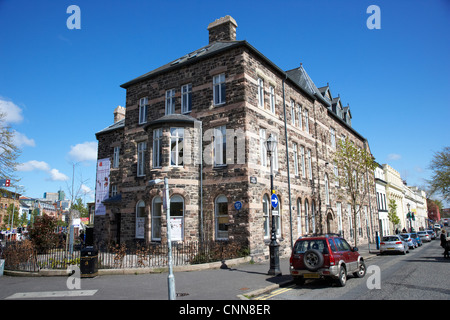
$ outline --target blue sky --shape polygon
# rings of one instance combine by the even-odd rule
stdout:
[[[423,185],[430,172],[427,168],[434,152],[449,144],[450,94],[450,2],[443,0],[418,1],[410,0],[366,0],[226,1],[131,1],[43,0],[37,1],[0,0],[0,107],[8,112],[8,122],[16,132],[21,150],[19,175],[29,197],[42,197],[44,192],[55,192],[62,188],[68,195],[71,185],[73,164],[75,163],[75,189],[84,183],[87,201],[93,201],[91,190],[95,189],[96,132],[113,123],[113,109],[119,105],[125,106],[125,91],[119,85],[207,44],[209,22],[230,14],[237,22],[237,40],[246,40],[281,68],[288,71],[302,64],[318,87],[329,83],[334,96],[340,95],[344,105],[351,105],[353,127],[368,139],[371,150],[379,163],[389,163],[412,185]],[[368,30],[366,22],[370,15],[366,11],[371,4],[378,5],[381,11],[381,29]],[[66,22],[71,15],[65,12],[70,5],[77,5],[81,10],[81,29],[68,30]]]

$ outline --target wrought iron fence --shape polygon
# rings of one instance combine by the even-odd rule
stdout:
[[[29,241],[7,243],[0,254],[5,260],[5,269],[23,271],[36,272],[42,269],[67,269],[69,265],[80,265],[80,247],[76,246],[71,253],[64,244],[48,248],[35,249]],[[168,245],[163,243],[152,243],[144,244],[135,243],[127,245],[98,245],[94,247],[98,250],[98,269],[110,269],[156,267],[166,267],[168,263]],[[174,266],[205,263],[241,257],[249,254],[246,244],[229,241],[211,241],[207,242],[189,241],[185,242],[173,242],[172,247],[172,261]]]

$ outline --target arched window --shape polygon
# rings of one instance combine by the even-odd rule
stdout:
[[[267,239],[269,238],[270,234],[269,214],[269,205],[270,203],[269,198],[267,194],[266,193],[263,197],[263,208],[264,226],[264,238]]]
[[[228,240],[228,227],[229,223],[228,208],[228,201],[225,195],[221,195],[216,198],[215,203],[215,224],[216,236],[216,240]]]
[[[309,233],[309,203],[307,199],[305,201],[305,229],[306,233]]]
[[[329,187],[329,184],[328,175],[325,173],[324,181],[325,185],[325,201],[326,205],[330,205]]]
[[[161,241],[161,218],[163,213],[162,206],[162,202],[161,197],[157,196],[153,198],[152,207],[152,212],[151,233],[151,239],[154,241]]]
[[[301,200],[299,197],[297,200],[297,224],[298,236],[301,236],[302,234],[302,228],[301,213],[301,209],[302,203],[301,205]]]
[[[144,239],[145,237],[145,204],[142,200],[137,203],[136,208],[136,224],[135,235],[136,239]]]
[[[184,198],[179,195],[173,195],[170,200],[170,215],[171,237],[171,241],[182,241],[184,237]]]

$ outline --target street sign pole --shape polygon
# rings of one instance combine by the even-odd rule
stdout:
[[[278,276],[282,275],[280,268],[279,255],[279,245],[276,239],[276,216],[274,213],[275,209],[278,207],[279,201],[274,189],[273,182],[273,168],[272,157],[271,157],[270,166],[270,170],[271,198],[271,212],[272,218],[271,237],[271,241],[269,246],[270,262],[270,268],[268,272],[269,275]]]

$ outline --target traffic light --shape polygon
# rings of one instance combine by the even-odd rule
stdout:
[[[6,179],[5,183],[5,187],[10,187],[10,179]]]

